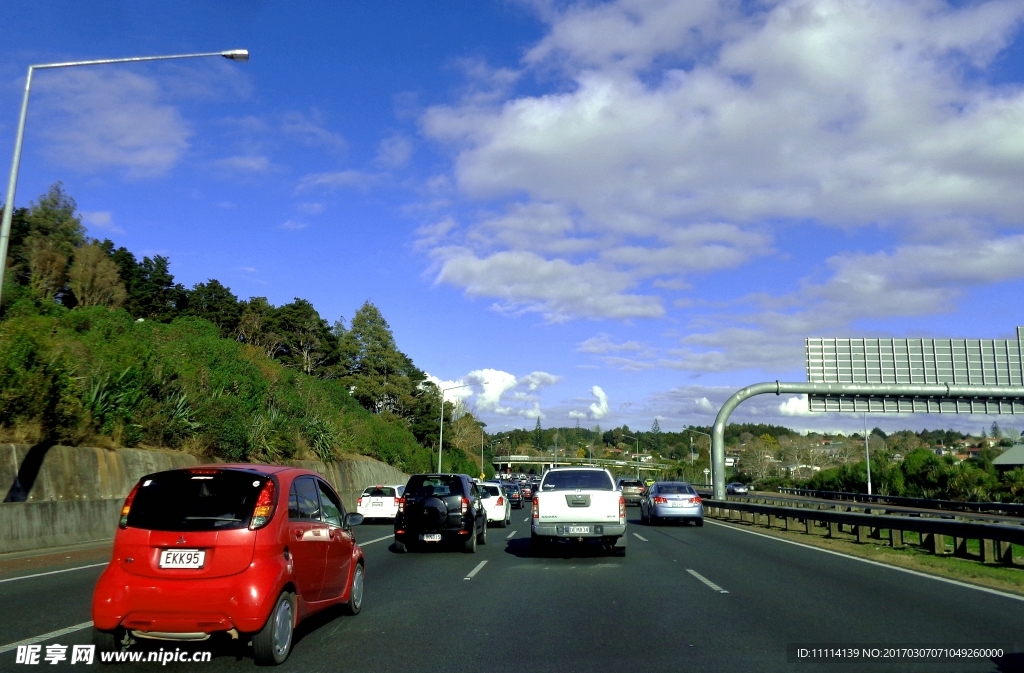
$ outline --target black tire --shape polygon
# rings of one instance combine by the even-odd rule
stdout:
[[[397,553],[402,554],[407,553],[408,549],[405,543],[401,541],[396,539],[392,546],[393,550]]]
[[[107,631],[98,629],[93,626],[92,633],[92,642],[98,653],[97,658],[101,664],[106,664],[111,663],[104,658],[101,654],[122,651],[126,644],[124,642],[126,634],[125,629],[118,628],[113,631]]]
[[[483,525],[481,532],[477,536],[477,543],[480,545],[486,545],[487,541],[487,529],[486,518]]]
[[[362,563],[358,563],[352,577],[350,588],[350,599],[342,605],[342,611],[349,616],[354,616],[359,614],[361,610],[363,595],[364,568]]]
[[[463,553],[476,553],[477,549],[477,535],[472,530],[467,540],[463,542],[462,548]]]
[[[294,594],[285,591],[280,594],[262,630],[254,635],[252,639],[254,658],[257,664],[266,665],[276,665],[284,662],[290,653],[294,636],[295,608]]]
[[[703,527],[704,523],[704,521],[703,519],[699,519],[695,521],[695,525],[698,527]]]
[[[505,528],[507,527],[509,522],[507,517],[501,520],[501,521],[496,524],[500,528]]]

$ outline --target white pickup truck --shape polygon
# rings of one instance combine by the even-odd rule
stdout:
[[[616,489],[615,481],[606,469],[583,467],[553,468],[546,472],[534,496],[531,531],[531,541],[535,551],[542,552],[556,541],[599,543],[617,555],[624,556],[626,549],[626,506],[622,493]]]

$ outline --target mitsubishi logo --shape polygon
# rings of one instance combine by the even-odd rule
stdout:
[[[177,544],[181,545],[186,544],[186,540],[185,540],[184,536],[180,536],[176,543]]]

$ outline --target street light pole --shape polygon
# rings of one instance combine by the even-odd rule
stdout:
[[[441,406],[440,421],[439,444],[438,473],[441,473],[442,461],[443,431],[444,394],[448,391],[461,388],[470,387],[471,384],[465,384],[441,389]]]
[[[865,443],[867,475],[867,491],[868,495],[872,495],[871,469],[870,460],[869,439],[866,422],[866,413],[865,411],[864,418]]]
[[[0,299],[2,294],[8,246],[15,200],[15,195],[32,80],[35,70],[107,64],[140,62],[217,56],[221,56],[233,61],[244,62],[249,60],[249,51],[239,49],[213,52],[94,60],[30,65],[28,68],[19,120],[17,130],[11,167],[0,229]]]

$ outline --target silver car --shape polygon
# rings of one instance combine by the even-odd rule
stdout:
[[[702,526],[704,514],[702,501],[700,497],[688,482],[656,482],[646,492],[640,503],[642,521],[652,525],[660,521],[671,520],[680,520],[686,522],[692,522],[698,526]]]
[[[734,482],[726,485],[726,494],[748,494],[748,487],[742,483],[738,482]]]

